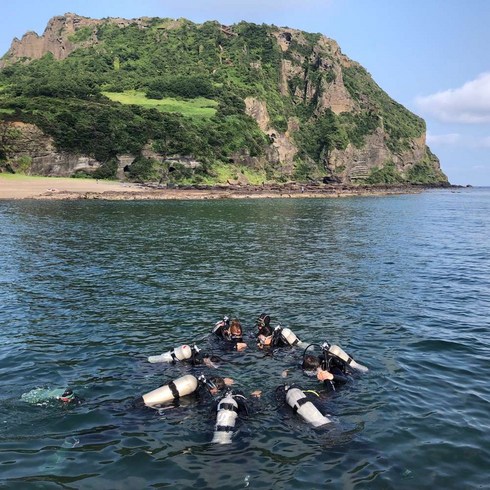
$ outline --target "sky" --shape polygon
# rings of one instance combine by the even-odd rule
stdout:
[[[366,68],[378,85],[394,99],[425,120],[427,125],[427,143],[440,160],[442,169],[454,185],[490,186],[490,0],[206,0],[70,0],[20,0],[20,2],[0,1],[0,57],[7,52],[13,39],[20,38],[29,30],[41,35],[51,17],[69,12],[92,18],[116,17],[135,18],[146,16],[184,18],[200,23],[210,19],[229,25],[243,20],[260,24],[265,23],[323,34],[337,41],[343,53]]]

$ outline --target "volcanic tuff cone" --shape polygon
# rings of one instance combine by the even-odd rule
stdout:
[[[78,172],[93,174],[102,171],[144,179],[202,181],[218,175],[216,164],[237,168],[236,182],[249,180],[248,173],[265,176],[269,180],[320,180],[343,183],[415,183],[448,184],[438,160],[427,147],[424,121],[390,98],[373,80],[364,68],[344,55],[335,41],[324,36],[289,28],[245,23],[225,26],[213,21],[197,25],[185,19],[140,18],[127,20],[118,18],[92,19],[70,13],[51,18],[42,36],[29,32],[15,40],[0,62],[0,113],[4,130],[12,140],[0,147],[0,158],[10,161],[13,169],[22,157],[31,158],[30,172],[48,175],[72,175]],[[170,109],[163,104],[171,99],[179,101]],[[199,110],[189,111],[200,103]]]

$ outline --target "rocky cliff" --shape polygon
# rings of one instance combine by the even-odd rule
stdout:
[[[366,180],[376,170],[391,164],[403,180],[418,165],[429,166],[439,182],[447,182],[438,161],[426,147],[425,126],[421,120],[394,102],[379,89],[362,67],[344,55],[335,41],[324,36],[307,34],[297,29],[267,27],[267,39],[272,41],[278,54],[266,68],[263,54],[253,59],[251,53],[252,40],[245,39],[243,46],[247,56],[248,70],[259,79],[270,77],[271,65],[277,72],[276,88],[278,96],[264,95],[264,91],[240,90],[250,94],[243,98],[246,114],[255,119],[261,131],[268,136],[269,143],[262,156],[252,157],[246,148],[234,152],[230,159],[239,164],[258,166],[272,164],[288,179],[294,176],[300,161],[310,169],[318,165],[317,175],[324,174],[329,180],[347,183]],[[102,29],[109,24],[123,31],[129,27],[154,32],[158,43],[170,43],[170,30],[178,31],[181,39],[191,29],[204,29],[185,20],[143,18],[137,19],[91,19],[69,13],[51,19],[42,35],[31,32],[26,33],[21,40],[14,39],[10,49],[0,62],[0,68],[39,59],[49,53],[60,62],[67,59],[71,54],[92,48],[92,53],[107,56],[108,51],[105,46],[107,35],[101,36]],[[82,168],[89,172],[103,163],[92,157],[58,150],[53,141],[38,128],[18,122],[17,128],[23,136],[9,148],[11,157],[29,154],[33,161],[32,171],[46,175],[69,175]],[[346,133],[345,144],[332,144],[331,135],[326,135],[322,150],[314,154],[305,150],[307,142],[302,145],[300,135],[304,132],[303,142],[311,137],[303,129],[309,126],[311,135],[315,128],[315,123],[329,111],[333,114],[342,134]],[[214,24],[221,38],[216,41],[217,64],[210,73],[236,68],[243,55],[238,59],[229,46],[235,38],[251,34],[234,26],[221,26]],[[202,52],[205,48],[203,43],[193,47],[190,41],[182,41],[187,49]],[[118,154],[120,175],[123,166],[134,157]],[[125,62],[121,56],[114,56],[114,66],[121,78],[119,64]],[[405,130],[404,134],[397,126],[398,122]]]
[[[61,16],[56,16],[50,19],[45,30],[41,36],[31,30],[23,35],[22,39],[14,39],[9,50],[0,62],[0,69],[18,60],[33,60],[41,58],[49,52],[58,60],[64,59],[76,49],[92,46],[98,44],[97,27],[109,21],[114,24],[123,27],[133,24],[145,26],[145,19],[134,19],[130,20],[119,18],[114,18],[103,20],[87,18],[73,13],[67,13]],[[83,39],[77,39],[76,33],[84,31]]]

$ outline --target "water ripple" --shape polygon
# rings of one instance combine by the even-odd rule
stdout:
[[[0,237],[4,258],[0,275],[0,372],[3,382],[0,398],[0,485],[15,488],[139,488],[177,486],[181,488],[344,488],[349,489],[484,488],[490,454],[488,363],[489,353],[490,191],[474,189],[455,194],[445,191],[373,199],[192,202],[0,202]],[[336,342],[371,370],[356,377],[342,389],[319,400],[321,408],[334,420],[329,428],[312,429],[276,400],[274,389],[286,382],[318,390],[321,385],[298,370],[303,350],[298,348],[267,356],[253,348],[243,353],[221,352],[218,344],[207,338],[214,322],[226,314],[239,317],[249,333],[258,314],[266,311],[306,342]],[[224,357],[218,373],[234,378],[245,394],[259,388],[264,392],[247,418],[240,421],[231,446],[211,445],[215,414],[208,405],[191,398],[182,400],[179,407],[158,412],[139,408],[135,401],[143,394],[181,375],[202,372],[185,365],[151,365],[146,358],[187,342]],[[37,388],[46,394],[69,385],[85,400],[81,406],[63,408],[53,398],[37,404],[21,398]]]

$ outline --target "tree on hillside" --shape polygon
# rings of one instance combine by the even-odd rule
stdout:
[[[13,150],[15,146],[16,141],[20,138],[21,134],[20,130],[16,128],[12,122],[8,121],[0,121],[0,162],[4,161],[8,159],[9,155]]]

